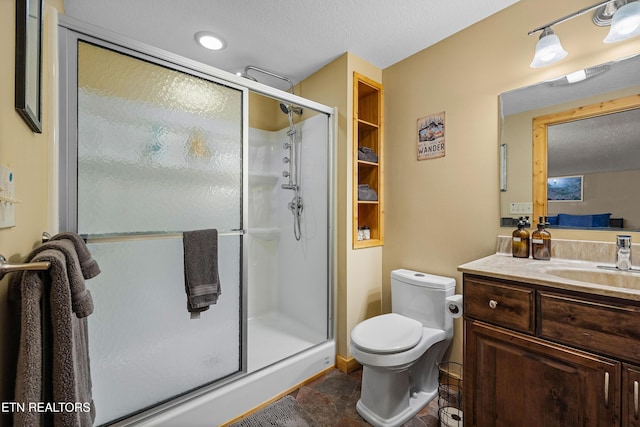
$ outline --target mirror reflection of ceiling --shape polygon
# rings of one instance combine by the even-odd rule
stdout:
[[[548,176],[553,177],[581,174],[640,169],[640,108],[628,111],[605,115],[582,120],[549,126],[548,131]],[[636,70],[636,74],[640,75],[640,70]]]
[[[640,85],[640,54],[630,58],[605,63],[586,69],[587,79],[570,84],[565,76],[526,87],[513,90],[501,94],[501,116],[505,117],[510,115],[572,101],[578,99]]]

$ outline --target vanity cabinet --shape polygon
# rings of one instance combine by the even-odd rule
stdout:
[[[640,411],[638,406],[640,378],[640,306],[634,302],[562,290],[544,286],[464,274],[464,410],[465,426],[485,427],[494,426],[524,427],[553,426],[640,426]]]
[[[353,149],[353,249],[384,245],[384,237],[383,137],[383,89],[382,85],[354,71],[353,86]],[[359,198],[359,188],[365,185],[370,189],[367,195],[377,197],[369,197]],[[366,226],[369,230],[367,239],[358,239],[358,230]]]

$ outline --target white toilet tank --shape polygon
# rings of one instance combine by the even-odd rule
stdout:
[[[391,271],[391,290],[392,312],[397,313],[421,322],[426,327],[447,330],[452,328],[452,319],[446,312],[446,298],[455,294],[456,281],[452,278],[439,276],[403,269]]]

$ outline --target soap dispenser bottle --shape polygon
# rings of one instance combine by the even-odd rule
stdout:
[[[512,253],[513,257],[524,258],[529,258],[530,252],[530,235],[526,228],[528,222],[528,218],[520,217],[517,225],[517,229],[512,233]]]
[[[543,217],[539,217],[539,221],[537,225],[537,230],[532,233],[531,237],[531,241],[532,255],[534,259],[541,260],[550,260],[551,256],[551,236],[550,232],[546,230],[546,224],[543,220]]]

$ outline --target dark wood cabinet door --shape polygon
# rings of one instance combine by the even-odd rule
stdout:
[[[640,427],[640,367],[623,364],[622,379],[622,415],[623,421],[622,425],[625,427]]]
[[[466,427],[567,427],[572,426],[589,427],[620,426],[620,405],[621,363],[616,361],[480,322],[466,320],[465,325],[464,384],[464,421]]]

